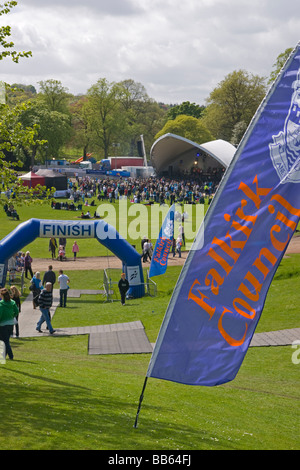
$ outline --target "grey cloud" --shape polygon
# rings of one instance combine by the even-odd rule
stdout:
[[[300,18],[296,13],[299,0],[284,2],[280,0],[204,0],[154,0],[150,2],[135,0],[19,0],[18,5],[7,18],[12,25],[12,37],[18,50],[32,50],[33,57],[22,61],[17,65],[6,60],[0,76],[9,83],[17,82],[36,85],[38,81],[53,78],[60,80],[72,93],[83,93],[102,76],[114,82],[130,78],[143,84],[152,98],[160,101],[176,103],[187,100],[203,104],[210,93],[224,77],[234,70],[243,69],[262,76],[268,76],[278,55],[288,47],[293,47],[299,39]]]
[[[84,0],[50,0],[52,1],[44,0],[22,0],[21,5],[25,7],[27,6],[33,7],[39,9],[48,8],[54,11],[54,9],[69,9],[73,10],[79,8],[91,11],[95,13],[101,14],[105,14],[115,16],[123,16],[135,14],[142,12],[139,7],[135,6],[131,0]]]

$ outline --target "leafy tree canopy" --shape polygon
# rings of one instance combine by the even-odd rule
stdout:
[[[214,140],[213,136],[207,128],[197,119],[190,116],[182,115],[177,117],[173,120],[169,120],[164,126],[161,131],[156,134],[155,138],[157,139],[165,134],[170,133],[183,137],[192,141],[196,143],[201,144],[208,141]]]
[[[287,48],[285,51],[278,55],[278,56],[275,63],[273,65],[273,70],[270,75],[269,82],[268,81],[269,84],[273,82],[276,78],[279,73],[293,50],[293,48]]]
[[[33,145],[36,135],[38,126],[24,127],[20,121],[20,116],[28,109],[29,104],[23,103],[19,103],[13,106],[6,105],[6,87],[3,86],[4,92],[0,106],[0,182],[1,186],[0,197],[0,206],[12,203],[14,205],[29,204],[33,202],[43,202],[45,197],[50,196],[53,192],[43,187],[37,187],[33,189],[27,187],[22,184],[15,169],[23,165],[20,161],[13,162],[9,161],[9,157],[13,154],[17,156],[21,149]],[[20,57],[30,57],[32,52],[17,52],[13,50],[14,46],[13,42],[6,39],[11,36],[11,28],[3,25],[0,29],[0,46],[3,50],[0,49],[0,60],[10,57],[17,64]],[[0,16],[9,13],[11,9],[17,5],[17,1],[10,1],[0,4]]]
[[[168,111],[167,114],[167,118],[170,119],[174,119],[178,116],[180,115],[184,115],[191,116],[197,118],[197,119],[201,117],[205,108],[204,106],[200,106],[194,103],[190,103],[189,101],[185,101],[179,105],[172,106]]]
[[[239,70],[233,72],[226,76],[222,82],[212,91],[207,101],[208,105],[201,120],[216,138],[231,141],[234,130],[237,124],[241,122],[248,126],[259,105],[264,97],[266,92],[265,78],[260,76],[251,74],[243,70]]]
[[[11,57],[13,62],[18,63],[21,57],[29,57],[33,55],[31,51],[16,52],[18,51],[13,50],[14,46],[14,42],[9,40],[11,33],[11,26],[0,26],[0,46],[3,50],[0,50],[0,61],[7,57]],[[17,1],[8,1],[3,4],[0,4],[0,16],[4,15],[9,13],[11,9],[17,5]]]

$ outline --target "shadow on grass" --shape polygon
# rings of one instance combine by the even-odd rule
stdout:
[[[15,443],[15,449],[67,449],[71,450],[84,449],[113,450],[196,449],[206,448],[215,449],[234,449],[234,444],[218,435],[217,439],[208,432],[200,428],[172,421],[169,416],[177,411],[168,405],[154,405],[144,404],[139,417],[139,424],[137,430],[133,427],[137,409],[137,397],[131,400],[130,395],[123,396],[108,396],[100,390],[94,390],[50,377],[27,373],[17,370],[9,370],[11,378],[9,386],[0,385],[1,397],[0,411],[1,421],[0,427],[5,435],[5,440]],[[118,395],[118,390],[112,390],[113,395]]]

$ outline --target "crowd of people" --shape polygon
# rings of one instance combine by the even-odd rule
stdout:
[[[29,289],[32,293],[33,310],[39,308],[41,314],[36,326],[38,332],[42,333],[41,327],[45,322],[50,335],[56,332],[51,323],[51,315],[50,311],[53,301],[53,288],[57,281],[59,285],[60,307],[65,308],[67,304],[67,295],[70,280],[68,276],[60,269],[57,277],[51,264],[41,280],[40,272],[35,272],[32,276]],[[19,338],[19,315],[21,311],[21,292],[15,285],[11,285],[10,289],[2,288],[0,291],[1,298],[0,303],[0,340],[5,344],[5,356],[12,360],[13,354],[10,342],[10,337],[13,336],[15,329],[15,336]]]
[[[197,203],[203,203],[206,197],[211,198],[216,191],[224,173],[224,168],[210,168],[205,172],[199,169],[195,169],[189,174],[184,174],[175,178],[163,176],[153,176],[148,178],[128,177],[111,178],[107,177],[103,179],[90,176],[80,177],[76,177],[76,180],[69,180],[69,191],[70,201],[67,208],[73,210],[76,203],[80,203],[78,207],[81,209],[84,205],[88,205],[88,199],[97,197],[98,201],[115,202],[121,197],[126,196],[130,201],[139,203],[143,202],[170,203],[176,202]]]
[[[173,178],[164,176],[158,177],[141,178],[133,177],[113,179],[107,178],[101,179],[89,177],[78,177],[74,180],[69,180],[69,201],[64,203],[51,202],[54,209],[82,210],[81,218],[92,218],[91,212],[84,214],[83,207],[96,204],[95,199],[99,201],[114,202],[125,195],[132,203],[200,203],[204,203],[205,197],[211,199],[216,191],[224,173],[224,169],[209,169],[205,172],[193,167],[189,174],[183,174]],[[30,288],[33,294],[33,309],[40,308],[41,316],[36,326],[37,331],[42,331],[41,326],[45,321],[50,334],[55,333],[51,323],[50,309],[52,305],[53,297],[52,298],[53,287],[56,282],[56,276],[51,265],[50,265],[42,280],[39,272],[33,273],[32,266],[33,261],[29,251],[25,252],[19,252],[8,260],[8,267],[10,278],[10,290],[1,288],[0,315],[0,338],[5,344],[7,354],[11,360],[13,356],[9,341],[15,327],[15,336],[19,336],[18,316],[21,310],[20,292],[13,282],[15,274],[20,271],[24,271],[25,277],[30,279]],[[52,237],[49,241],[49,249],[52,259],[58,259],[62,261],[66,259],[66,238],[58,240]],[[60,307],[66,306],[69,279],[60,269],[58,279],[60,286]],[[180,224],[181,232],[173,238],[172,254],[181,257],[181,247],[185,244],[183,226]],[[151,261],[153,246],[151,241],[145,237],[142,241],[142,258],[143,262]],[[119,286],[122,304],[125,304],[125,293],[128,288],[127,282],[123,275]],[[76,240],[72,246],[73,261],[75,261],[79,250]],[[8,206],[4,208],[9,216],[15,216],[14,208]],[[97,217],[96,210],[93,217]],[[92,199],[90,204],[88,199]]]
[[[52,293],[57,280],[59,284],[60,306],[61,308],[65,308],[67,303],[67,292],[69,288],[69,284],[70,280],[68,276],[64,274],[63,270],[60,268],[58,278],[53,269],[53,265],[49,265],[47,270],[44,274],[42,279],[39,271],[35,272],[30,282],[30,290],[32,291],[33,305],[33,309],[40,308],[50,308],[52,304],[48,307],[43,305],[49,303],[50,294],[48,295],[44,292],[45,288],[47,291]],[[37,326],[37,331],[41,332],[41,325],[45,320],[48,328],[52,334],[53,330],[49,324],[48,319],[46,314],[41,316],[41,317],[39,322]],[[48,310],[49,321],[51,320],[50,313]],[[44,320],[41,320],[43,316]],[[45,298],[47,301],[44,302]],[[41,298],[42,292],[43,294]]]
[[[12,283],[17,274],[23,271],[26,279],[31,278],[34,276],[32,268],[32,264],[33,260],[31,256],[29,251],[23,252],[19,251],[8,259],[8,267],[9,279],[10,283]],[[49,251],[51,254],[52,260],[58,260],[62,261],[66,260],[66,238],[59,238],[59,242],[53,237],[49,239]],[[76,261],[79,251],[79,247],[76,239],[73,244],[71,249],[72,251],[73,261]]]
[[[51,237],[49,240],[49,252],[51,252],[52,261],[53,260],[57,259],[61,261],[67,260],[66,259],[66,249],[67,239],[64,237],[60,237],[58,241],[58,243],[55,237]],[[79,247],[76,240],[75,240],[72,246],[72,248],[73,260],[76,261],[77,255],[79,252]],[[56,255],[56,251],[57,251],[58,255]]]

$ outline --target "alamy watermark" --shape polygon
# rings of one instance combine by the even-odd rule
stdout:
[[[112,227],[118,227],[118,234],[124,238],[135,241],[145,237],[153,240],[157,239],[163,222],[168,213],[170,207],[165,204],[160,205],[156,204],[147,205],[138,203],[128,205],[127,198],[119,198],[119,207],[118,214],[114,205],[109,203],[101,204],[96,209],[97,215]],[[200,204],[176,204],[174,216],[174,238],[181,234],[183,235],[186,244],[192,244],[198,232],[204,217],[204,205]],[[114,231],[107,231],[103,225],[103,233],[97,233],[98,237],[102,239],[114,237]]]
[[[6,95],[5,82],[1,81],[0,82],[0,104],[5,104],[6,102]]]
[[[296,365],[300,364],[300,340],[295,340],[292,344],[292,348],[295,349],[295,350],[292,355],[292,363]]]

